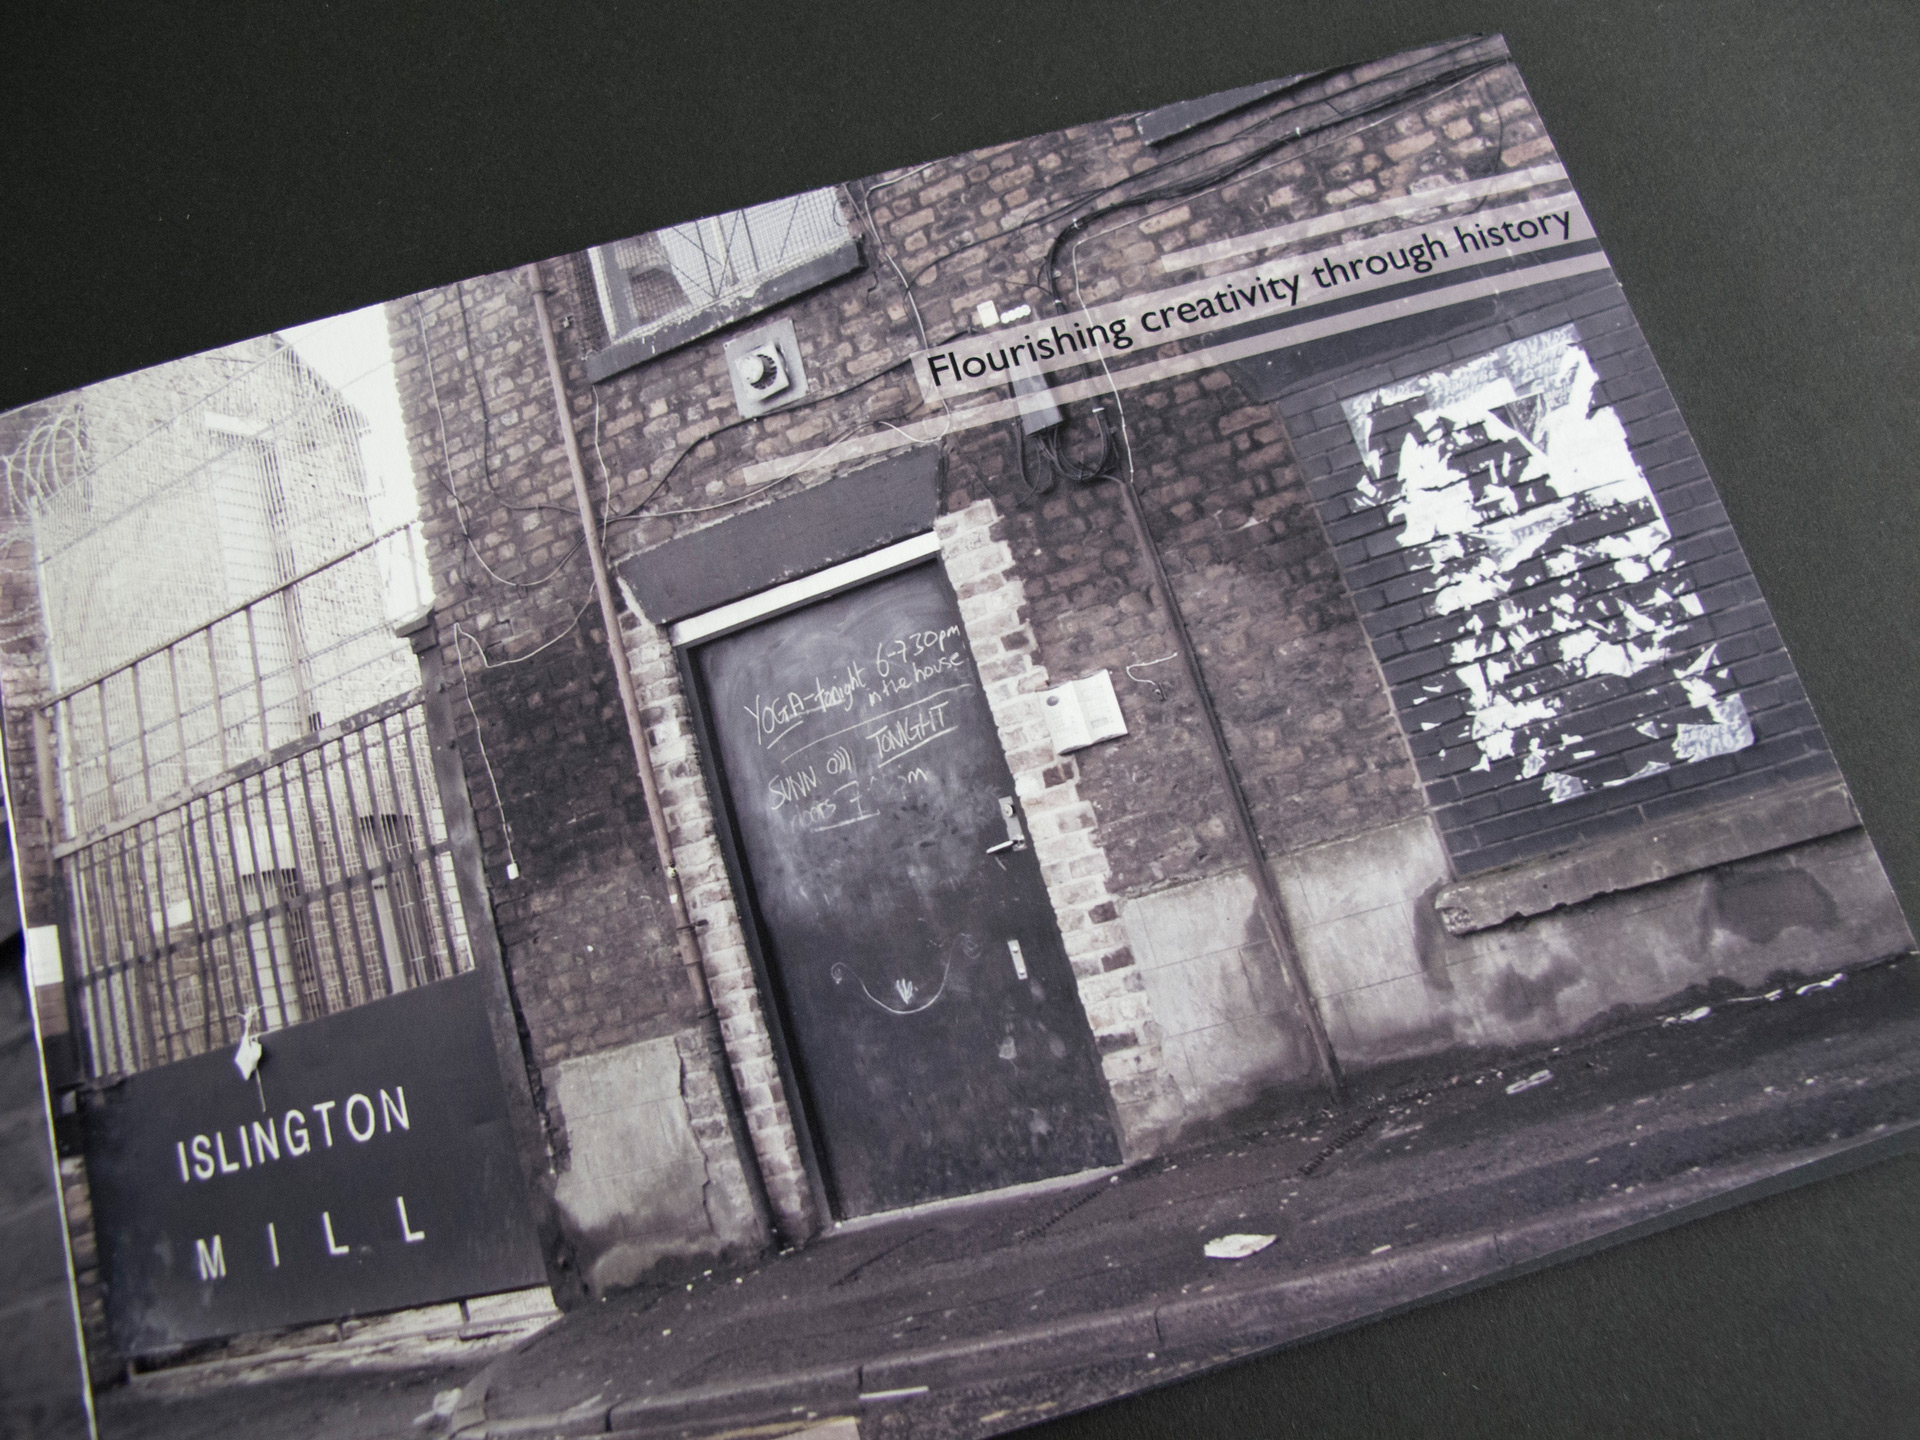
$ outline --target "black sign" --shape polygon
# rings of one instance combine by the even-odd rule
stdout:
[[[265,1036],[263,1057],[251,1079],[242,1077],[228,1049],[134,1075],[100,1093],[87,1118],[87,1160],[113,1338],[123,1353],[137,1355],[217,1336],[337,1318],[540,1284],[546,1279],[513,1146],[478,976],[469,973]]]

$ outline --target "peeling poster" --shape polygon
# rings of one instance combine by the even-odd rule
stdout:
[[[1674,555],[1669,527],[1613,409],[1594,402],[1598,375],[1570,326],[1511,343],[1477,359],[1355,396],[1342,407],[1365,466],[1355,496],[1361,505],[1383,506],[1400,529],[1399,542],[1431,580],[1430,615],[1438,620],[1449,667],[1424,685],[1404,712],[1414,735],[1435,732],[1441,756],[1465,746],[1481,772],[1505,761],[1555,803],[1750,746],[1755,738],[1746,706],[1701,622],[1705,608]]]

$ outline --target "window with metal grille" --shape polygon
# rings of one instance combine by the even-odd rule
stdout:
[[[835,189],[826,188],[670,227],[592,248],[588,255],[609,344],[588,366],[596,381],[857,269],[861,261]]]

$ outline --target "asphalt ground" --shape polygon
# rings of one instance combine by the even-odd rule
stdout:
[[[866,1437],[955,1437],[1000,1433],[1519,1270],[1723,1202],[1727,1193],[1920,1120],[1920,964],[1905,959],[1817,988],[1783,987],[1776,997],[1697,996],[1661,1017],[1495,1065],[1357,1086],[1348,1107],[1181,1152],[1076,1185],[846,1226],[802,1248],[670,1287],[638,1288],[577,1311],[474,1375],[456,1414],[421,1421],[452,1372],[414,1377],[331,1377],[245,1387],[189,1403],[140,1399],[139,1386],[104,1398],[102,1434],[180,1437],[237,1432],[246,1414],[274,1433],[347,1435],[630,1433],[700,1435],[853,1416]],[[1241,1260],[1208,1259],[1202,1245],[1229,1232],[1276,1236],[1273,1244]]]

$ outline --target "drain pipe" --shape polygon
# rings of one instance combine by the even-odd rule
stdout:
[[[1095,477],[1118,486],[1134,537],[1148,566],[1150,584],[1160,597],[1160,603],[1205,720],[1215,761],[1230,799],[1234,821],[1249,862],[1256,891],[1256,908],[1285,973],[1297,990],[1321,1078],[1336,1106],[1346,1103],[1344,1079],[1302,963],[1248,803],[1232,763],[1225,733],[1207,686],[1191,636],[1146,523],[1138,493],[1130,481],[1114,474]]]
[[[565,449],[608,648],[643,793],[658,860],[665,881],[681,963],[698,1010],[719,1061],[719,1079],[738,1145],[748,1134],[718,1013],[713,1003],[696,929],[690,918],[669,835],[656,773],[650,758],[634,680],[621,637],[617,605],[612,592],[585,469],[567,403],[565,384],[538,264],[527,265],[522,277],[532,295],[552,390],[557,424]],[[754,1190],[756,1204],[771,1233],[778,1234],[773,1211],[762,1187],[758,1164],[742,1165]]]

